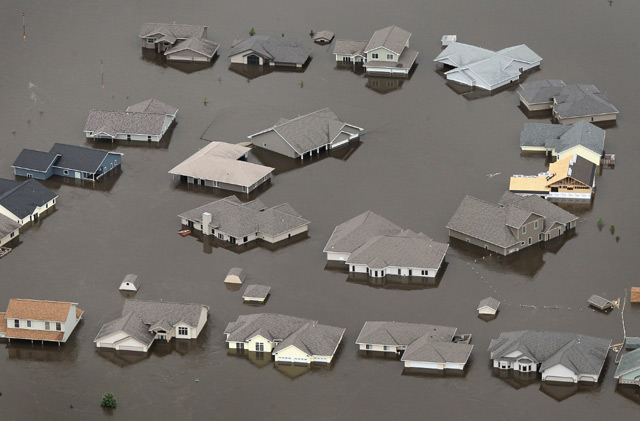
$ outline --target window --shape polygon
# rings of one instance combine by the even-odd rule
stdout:
[[[538,229],[538,222],[537,219],[534,223],[534,229]]]
[[[398,269],[398,275],[401,275],[401,269]]]
[[[149,141],[151,141],[151,136],[148,136],[147,139]]]
[[[154,43],[154,38],[148,38],[147,41],[149,43]]]
[[[12,232],[10,236],[10,238],[13,238],[15,234]]]
[[[61,331],[61,324],[60,322],[56,322],[56,331]]]
[[[212,228],[211,230],[211,234],[214,235],[215,235],[215,229]]]
[[[189,335],[188,328],[186,327],[178,327],[178,335],[186,336]]]
[[[203,228],[203,226],[201,223],[200,225],[200,230],[204,229]]]
[[[372,345],[370,344],[366,344],[365,346],[366,350],[370,350],[372,349]]]
[[[33,178],[33,174],[29,173],[27,174],[27,178]]]
[[[246,237],[243,237],[243,241],[244,243],[248,242],[248,236],[244,236]]]
[[[131,139],[131,135],[127,135],[127,140],[130,141]]]
[[[63,174],[65,175],[69,175],[69,170],[63,170]]]
[[[542,233],[539,233],[538,237],[538,241],[542,241]]]
[[[372,58],[374,59],[378,59],[378,54],[376,53],[372,53]]]
[[[355,271],[355,267],[354,265],[350,265],[349,267],[351,272]]]
[[[525,234],[526,232],[526,226],[523,226],[522,229],[522,233]]]
[[[384,347],[384,351],[388,351],[390,347],[385,345]]]
[[[528,245],[531,245],[532,243],[532,239],[530,236],[528,239]]]
[[[244,343],[240,342],[237,342],[236,345],[236,350],[244,350]]]
[[[219,239],[223,240],[224,239],[224,235],[221,233],[218,234]]]
[[[110,164],[110,169],[113,169],[113,163]]]
[[[387,54],[387,59],[389,60],[393,60],[394,58],[393,54]]]
[[[229,242],[232,244],[236,244],[236,238],[232,236],[229,237]]]
[[[32,327],[32,323],[31,320],[27,320],[26,323],[28,328],[31,328]]]
[[[256,342],[255,345],[255,350],[258,352],[264,352],[264,343],[258,342]]]
[[[14,328],[19,328],[20,326],[20,321],[17,319],[15,319],[14,322]]]
[[[470,243],[470,239],[468,238],[466,238],[466,243]]]
[[[50,322],[45,322],[45,330],[50,330]]]

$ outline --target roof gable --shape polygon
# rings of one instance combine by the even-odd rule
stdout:
[[[6,318],[23,319],[59,322],[66,322],[71,310],[76,303],[26,299],[10,299],[5,316]]]

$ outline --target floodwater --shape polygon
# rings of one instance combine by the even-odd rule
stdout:
[[[21,235],[19,244],[0,264],[0,308],[12,297],[76,301],[87,312],[69,342],[60,347],[0,343],[0,419],[94,419],[109,415],[120,419],[333,418],[525,419],[530,418],[629,419],[640,412],[639,390],[616,388],[612,354],[597,386],[543,386],[538,379],[492,371],[486,348],[503,331],[526,329],[569,331],[622,341],[620,310],[603,315],[587,308],[586,299],[594,293],[613,298],[624,297],[624,288],[639,286],[637,252],[640,245],[638,226],[640,159],[636,69],[640,66],[638,34],[640,3],[616,0],[524,1],[293,1],[289,0],[216,2],[198,0],[145,2],[78,0],[62,2],[4,0],[0,5],[0,177],[13,178],[10,165],[23,147],[48,150],[54,142],[88,144],[81,134],[89,108],[116,109],[153,97],[178,107],[177,124],[162,145],[97,144],[124,153],[122,172],[93,186],[58,180],[44,183],[60,195],[57,210]],[[617,155],[617,166],[597,177],[598,194],[591,205],[569,207],[581,217],[574,235],[503,260],[453,242],[442,276],[426,285],[348,279],[347,272],[328,267],[322,249],[336,225],[370,208],[403,227],[447,241],[446,224],[466,193],[493,202],[500,198],[511,174],[534,174],[546,168],[544,157],[520,155],[518,137],[527,118],[519,108],[515,86],[493,95],[467,94],[446,84],[431,60],[440,52],[440,36],[455,33],[460,41],[495,49],[525,43],[545,59],[540,70],[526,76],[528,80],[562,79],[567,83],[593,83],[606,92],[621,111],[619,122],[607,130],[606,151]],[[302,166],[273,156],[261,158],[278,166],[273,182],[257,195],[269,206],[288,202],[311,222],[308,238],[277,248],[254,247],[237,253],[180,235],[178,214],[223,196],[220,192],[178,185],[166,172],[211,139],[237,143],[279,120],[328,107],[343,119],[366,129],[361,145]],[[149,356],[97,352],[92,342],[100,327],[120,314],[124,299],[117,288],[126,273],[137,273],[143,282],[137,298],[204,303],[211,307],[209,322],[197,341],[155,345]],[[348,329],[332,367],[277,366],[268,361],[228,353],[222,331],[241,314],[266,311],[292,314]],[[474,350],[466,371],[460,375],[404,373],[401,361],[359,355],[354,342],[365,320],[389,320],[450,325],[473,335]],[[418,66],[408,80],[372,78],[336,67],[329,46],[312,45],[309,30],[333,29],[339,38],[368,39],[375,30],[394,23],[412,32],[411,46],[419,51]],[[209,24],[209,38],[221,44],[218,61],[197,71],[166,65],[142,52],[137,35],[142,22]],[[226,55],[234,38],[245,37],[252,26],[257,33],[297,37],[314,51],[305,72],[256,72],[231,70]],[[243,305],[240,292],[227,289],[221,282],[230,267],[244,267],[251,282],[272,285],[271,297],[263,308]],[[478,300],[490,295],[504,301],[497,319],[486,322],[475,315]],[[626,305],[625,318],[628,335],[640,335],[640,308]],[[104,414],[98,402],[105,391],[117,396],[118,409]],[[22,11],[26,12],[26,40],[22,40]],[[104,84],[101,88],[100,60],[104,60]],[[607,227],[599,231],[597,219],[603,218]],[[613,223],[620,242],[608,231]]]

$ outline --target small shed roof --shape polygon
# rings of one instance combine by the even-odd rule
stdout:
[[[188,50],[201,54],[210,58],[214,56],[219,47],[219,44],[209,40],[202,38],[194,37],[186,40],[177,44],[165,52],[165,55],[170,55],[181,51]]]
[[[477,310],[479,310],[484,307],[488,307],[494,310],[498,310],[498,309],[500,305],[500,301],[492,297],[488,297],[482,300],[481,300],[478,306]]]
[[[324,41],[329,42],[333,39],[335,35],[333,32],[326,30],[322,30],[315,34],[314,38],[313,36],[314,41]]]
[[[227,275],[227,277],[232,276],[238,277],[239,279],[243,280],[246,278],[246,274],[242,268],[235,267],[230,269]]]
[[[593,295],[588,299],[588,303],[593,306],[601,310],[603,310],[614,307],[612,301],[608,300],[607,299],[597,295]]]
[[[270,291],[271,287],[269,286],[254,284],[252,284],[247,286],[244,292],[242,297],[245,299],[265,299],[268,295]]]
[[[138,276],[134,274],[129,274],[127,275],[126,275],[122,282],[123,283],[130,283],[134,285],[137,289],[139,287],[140,283]]]

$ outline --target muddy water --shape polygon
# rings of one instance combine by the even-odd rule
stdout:
[[[391,418],[427,415],[435,419],[496,418],[574,418],[631,417],[639,412],[640,397],[636,389],[615,389],[613,360],[610,356],[600,384],[593,387],[543,387],[538,380],[493,373],[485,348],[502,331],[524,329],[571,331],[622,341],[619,310],[605,316],[586,308],[586,300],[593,292],[617,299],[630,285],[637,285],[639,235],[637,225],[639,162],[636,77],[640,54],[637,31],[640,3],[594,0],[555,2],[398,1],[302,2],[298,1],[156,2],[152,8],[136,1],[3,2],[0,15],[2,66],[0,74],[0,177],[12,178],[11,164],[23,147],[48,150],[55,141],[85,145],[82,130],[89,108],[120,109],[153,96],[179,108],[178,123],[162,145],[115,145],[125,155],[121,173],[94,186],[56,180],[45,183],[60,195],[57,210],[21,236],[21,244],[0,263],[0,308],[12,297],[78,301],[86,316],[65,346],[0,345],[0,419],[92,419],[103,415],[98,403],[103,392],[114,392],[119,404],[113,416],[124,419],[217,418]],[[491,96],[461,93],[447,85],[430,61],[440,52],[440,36],[455,32],[459,40],[494,49],[525,43],[544,58],[542,68],[527,79],[559,78],[568,83],[595,83],[622,112],[618,123],[607,131],[606,150],[617,154],[618,166],[597,177],[597,197],[591,206],[571,207],[581,218],[574,236],[520,253],[517,259],[497,259],[453,243],[443,275],[430,285],[372,284],[327,266],[322,250],[335,225],[369,208],[404,227],[447,241],[446,223],[466,193],[497,202],[513,173],[535,174],[547,167],[543,157],[520,156],[517,139],[527,118],[520,110],[514,87]],[[288,202],[312,223],[308,238],[275,250],[257,246],[241,253],[214,247],[193,237],[180,238],[177,214],[220,197],[220,193],[177,185],[166,172],[211,139],[236,143],[279,120],[328,106],[345,120],[367,129],[356,150],[299,166],[276,157],[257,154],[250,159],[277,165],[277,176],[258,196],[268,205]],[[263,311],[282,312],[348,328],[335,363],[331,368],[297,368],[227,354],[222,331],[237,315]],[[156,345],[149,356],[97,352],[92,341],[102,324],[119,316],[124,299],[116,288],[126,273],[137,273],[143,282],[138,297],[210,304],[210,320],[197,342]],[[365,320],[395,320],[449,325],[473,334],[474,351],[464,375],[404,373],[400,361],[359,355],[353,343]],[[335,68],[330,46],[312,45],[309,30],[333,29],[339,38],[368,39],[373,31],[394,23],[412,32],[411,46],[420,51],[418,66],[410,80],[388,82]],[[197,71],[166,66],[142,53],[136,34],[145,21],[208,24],[210,38],[221,44],[217,63]],[[301,37],[302,43],[313,48],[313,59],[304,73],[274,71],[264,75],[229,69],[226,54],[234,38],[245,37],[252,25],[258,33]],[[245,267],[251,281],[271,285],[273,294],[264,308],[243,306],[239,292],[226,289],[221,281],[231,266]],[[490,294],[504,301],[497,319],[487,322],[475,316],[477,302]],[[626,306],[628,334],[640,335],[640,308]],[[21,11],[27,14],[26,42],[22,38]],[[596,222],[601,216],[608,226],[599,232]],[[101,86],[100,60],[104,60],[104,90]],[[607,230],[614,223],[620,243]]]

